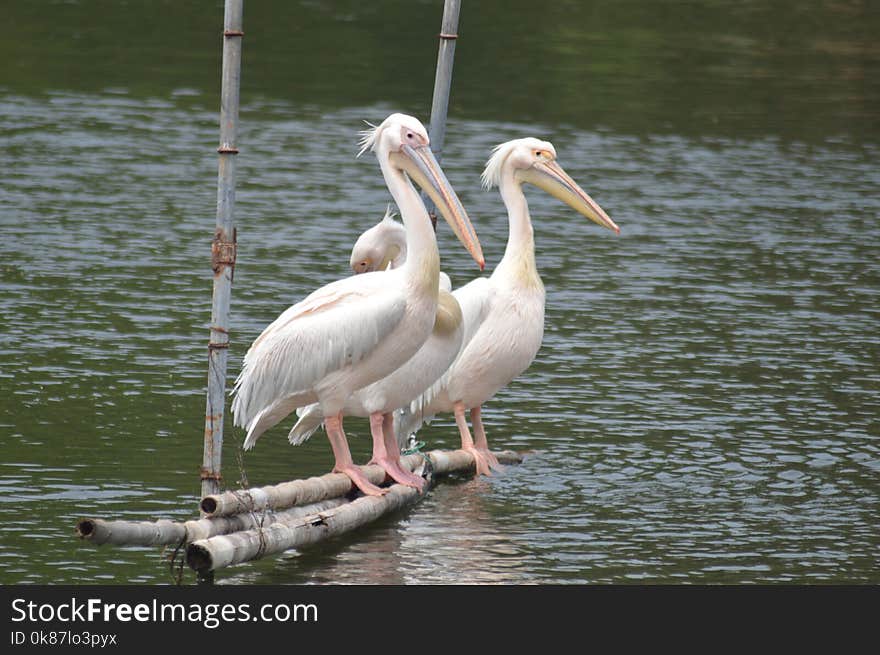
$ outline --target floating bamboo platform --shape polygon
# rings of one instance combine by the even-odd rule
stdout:
[[[387,514],[415,504],[430,490],[437,476],[458,473],[466,474],[475,472],[474,456],[462,450],[435,451],[411,454],[401,458],[402,466],[422,476],[427,481],[423,492],[398,484],[391,485],[384,496],[353,496],[357,491],[347,476],[336,473],[257,488],[233,490],[201,498],[202,518],[182,522],[169,520],[145,521],[110,520],[91,518],[80,520],[76,526],[77,536],[95,545],[140,546],[162,545],[186,548],[186,563],[202,577],[219,569],[296,548],[307,546],[350,532]],[[386,482],[385,472],[379,466],[367,465],[362,468],[370,481],[377,485]],[[512,451],[494,452],[501,464],[521,463],[524,456]]]

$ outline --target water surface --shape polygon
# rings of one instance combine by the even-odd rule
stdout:
[[[879,117],[875,17],[863,3],[819,3],[812,13],[764,9],[754,3],[559,3],[534,16],[525,3],[464,4],[444,167],[474,221],[491,270],[503,252],[507,221],[498,194],[480,190],[478,176],[492,145],[527,133],[554,141],[562,164],[623,228],[616,238],[537,190],[528,191],[547,303],[544,345],[532,367],[483,409],[491,444],[529,452],[526,462],[490,479],[448,479],[417,507],[331,544],[237,567],[217,576],[221,583],[875,583],[880,582],[880,411]],[[0,187],[0,446],[0,582],[171,583],[173,575],[161,549],[94,547],[75,540],[72,526],[83,516],[140,519],[193,517],[198,499],[211,282],[210,247],[215,212],[219,2],[168,3],[170,34],[159,35],[147,3],[130,3],[125,11],[73,3],[33,2],[12,9],[16,30],[0,103],[4,179]],[[387,2],[369,5],[286,3],[247,6],[237,218],[240,249],[233,290],[230,382],[248,345],[278,313],[317,286],[347,274],[348,251],[358,234],[379,219],[389,198],[373,157],[355,158],[357,130],[399,108],[427,119],[440,4]],[[333,460],[322,435],[295,450],[286,444],[287,421],[241,456],[241,431],[226,431],[224,483],[257,485],[324,473]],[[478,273],[467,255],[443,225],[438,232],[444,268],[459,285]],[[454,423],[440,418],[420,435],[432,447],[455,448]],[[364,420],[347,424],[356,458],[367,458],[370,434]],[[36,11],[49,5],[72,27],[53,41],[36,41],[56,29]],[[328,43],[330,34],[344,34],[353,48],[342,51]],[[403,4],[420,20],[404,22]]]

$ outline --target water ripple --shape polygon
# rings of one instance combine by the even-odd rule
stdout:
[[[809,147],[766,139],[746,141],[589,133],[564,127],[557,146],[561,162],[623,227],[620,238],[602,231],[549,197],[529,189],[540,267],[547,289],[546,339],[532,368],[484,407],[491,444],[535,453],[492,480],[447,481],[411,512],[338,544],[249,565],[229,573],[228,582],[538,583],[669,582],[877,582],[880,451],[880,341],[876,334],[880,280],[876,153],[841,142]],[[164,100],[143,101],[119,91],[101,95],[51,94],[46,102],[7,95],[0,102],[8,174],[0,193],[0,308],[7,319],[0,337],[0,442],[8,454],[0,473],[0,511],[11,525],[23,502],[46,529],[35,536],[6,529],[0,574],[4,582],[168,581],[154,550],[126,549],[110,561],[71,539],[71,526],[82,514],[189,518],[195,513],[202,434],[216,162],[215,115]],[[239,261],[235,274],[230,378],[248,344],[271,319],[314,287],[347,274],[347,254],[356,235],[380,217],[389,198],[373,159],[354,157],[361,119],[380,120],[389,107],[357,107],[327,112],[267,102],[246,107],[238,193]],[[492,145],[536,126],[451,120],[444,166],[480,232],[490,270],[502,255],[507,219],[497,194],[481,191],[477,174]],[[254,484],[323,473],[331,463],[324,440],[289,450],[279,428],[238,466],[230,438],[228,478],[247,477]],[[460,284],[478,273],[447,228],[437,230],[445,270]],[[442,417],[423,433],[432,446],[456,447],[455,424]],[[358,456],[370,448],[364,424],[352,421],[352,442]],[[38,537],[43,560],[21,563]],[[302,148],[319,128],[324,148]]]

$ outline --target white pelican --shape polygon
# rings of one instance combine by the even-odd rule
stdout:
[[[453,412],[460,432],[462,448],[474,455],[478,474],[487,474],[499,463],[490,452],[481,418],[481,406],[528,367],[538,352],[543,336],[545,290],[535,264],[533,230],[522,183],[530,183],[546,191],[596,223],[619,233],[619,228],[601,208],[556,162],[556,152],[552,144],[531,137],[507,142],[495,148],[481,176],[485,188],[498,187],[508,213],[509,235],[504,256],[489,278],[478,278],[453,292],[466,316],[480,314],[473,308],[484,308],[485,316],[478,326],[467,326],[463,349],[431,398],[416,400],[397,428],[406,437],[425,420],[440,412]],[[474,437],[469,431],[465,412],[469,408]]]
[[[419,386],[432,379],[432,384],[423,392],[418,390],[404,370],[399,376],[397,371],[388,383],[394,384],[398,381],[409,390],[399,396],[406,399],[397,408],[409,408],[411,400],[426,403],[433,395],[435,389],[441,388],[444,382],[444,376],[464,345],[468,342],[484,318],[488,305],[483,296],[465,297],[463,306],[458,302],[457,291],[451,293],[451,282],[447,274],[440,271],[440,302],[434,332],[420,351],[403,368],[412,368],[414,374],[419,375]],[[390,207],[381,221],[361,234],[351,252],[350,265],[355,274],[397,268],[402,265],[406,258],[405,228],[394,219]],[[444,314],[461,313],[461,333],[442,334],[442,327],[449,319]],[[402,445],[408,434],[398,433],[398,446]],[[445,368],[441,367],[443,362],[449,362]],[[392,428],[392,434],[398,431]]]
[[[427,339],[434,323],[438,301],[439,253],[428,213],[410,179],[427,191],[482,270],[484,262],[480,246],[467,214],[430,150],[427,132],[417,118],[394,113],[379,125],[363,134],[361,154],[371,148],[376,154],[386,183],[401,213],[406,230],[407,264],[396,270],[348,277],[326,285],[286,310],[258,336],[247,352],[233,391],[234,424],[248,429],[244,449],[250,449],[261,434],[299,407],[318,402],[335,459],[334,470],[344,473],[367,495],[380,495],[385,491],[372,484],[353,462],[342,425],[342,408],[351,393],[384,377],[405,363]]]
[[[406,259],[406,234],[404,226],[394,220],[395,214],[389,205],[381,221],[361,234],[353,246],[350,258],[350,266],[353,272],[357,274],[374,271],[381,271],[400,267]],[[441,272],[441,278],[445,275]]]
[[[460,350],[463,336],[462,313],[458,303],[450,292],[451,286],[448,276],[441,272],[439,297],[433,329],[425,343],[406,363],[386,377],[354,392],[345,403],[342,411],[344,416],[369,417],[374,446],[372,462],[381,464],[396,481],[421,489],[424,480],[399,466],[400,443],[394,432],[393,412],[410,404],[413,399],[423,394],[447,371]],[[394,220],[389,208],[381,222],[361,234],[353,248],[350,261],[351,269],[357,273],[398,269],[406,259],[406,234],[404,226]],[[292,444],[298,445],[310,437],[323,421],[323,416],[317,403],[297,410],[301,418],[290,432],[289,439]]]

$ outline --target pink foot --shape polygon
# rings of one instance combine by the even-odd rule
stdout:
[[[488,456],[492,455],[487,451],[471,446],[469,447],[464,447],[461,449],[469,453],[474,457],[477,476],[481,475],[490,476],[492,475],[491,471],[492,467]],[[499,466],[496,458],[495,462],[496,466]]]
[[[370,415],[371,432],[373,440],[373,451],[370,463],[380,466],[395,482],[415,488],[421,493],[424,486],[423,480],[409,471],[404,470],[399,461],[399,449],[393,431],[393,419],[390,413],[385,415],[375,412]]]
[[[375,458],[370,460],[369,464],[374,464],[379,466],[396,482],[408,486],[416,488],[420,493],[424,487],[424,479],[404,469],[399,462],[389,458]]]
[[[388,490],[374,485],[357,465],[353,465],[343,468],[334,468],[334,472],[342,473],[349,477],[354,485],[362,492],[366,495],[371,496],[381,496],[387,494]]]
[[[370,482],[360,467],[354,464],[342,426],[342,411],[334,416],[325,416],[325,430],[335,457],[334,472],[342,473],[349,477],[356,487],[361,490],[364,494],[372,496],[380,496],[387,493],[387,489],[382,489]]]
[[[494,471],[501,472],[505,471],[505,466],[500,463],[495,455],[491,451],[486,448],[481,448],[477,446],[476,450],[480,452],[486,460],[490,469]]]
[[[505,469],[499,462],[497,458],[489,449],[486,436],[481,417],[481,407],[477,406],[471,409],[471,418],[474,430],[474,434],[473,443],[475,451],[480,453],[485,461],[488,468],[500,472]]]

